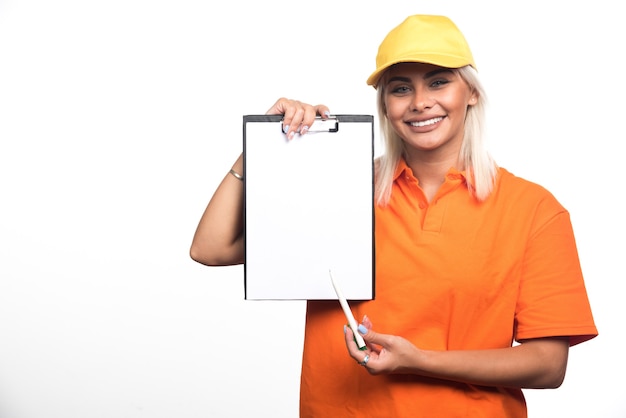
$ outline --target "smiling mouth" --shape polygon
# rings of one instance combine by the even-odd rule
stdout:
[[[437,117],[435,118],[423,121],[415,122],[410,122],[409,124],[412,126],[417,127],[421,127],[425,126],[432,125],[444,119],[442,118],[444,117]]]

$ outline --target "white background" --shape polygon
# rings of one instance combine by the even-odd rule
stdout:
[[[296,417],[304,302],[244,302],[242,266],[210,268],[192,262],[187,253],[195,227],[208,199],[242,149],[242,115],[264,113],[280,95],[329,105],[333,113],[375,114],[375,91],[366,85],[381,38],[410,13],[448,14],[461,28],[470,42],[490,99],[490,140],[496,160],[514,173],[547,186],[570,211],[600,337],[572,349],[566,382],[559,390],[527,391],[530,417],[626,417],[622,379],[626,371],[623,355],[624,213],[621,175],[625,86],[622,57],[626,31],[619,3],[605,0],[591,2],[393,1],[324,1],[312,2],[272,1],[219,3],[195,0],[57,0],[1,0],[0,9],[0,418],[237,417],[249,416]]]

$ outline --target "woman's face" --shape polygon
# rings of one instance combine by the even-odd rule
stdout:
[[[398,135],[404,140],[407,153],[411,156],[416,153],[433,153],[458,156],[464,133],[464,123],[468,106],[475,104],[477,100],[477,94],[471,90],[464,80],[453,70],[428,64],[416,63],[400,63],[389,68],[384,80],[384,100],[387,118]]]

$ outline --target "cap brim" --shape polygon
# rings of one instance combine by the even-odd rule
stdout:
[[[426,54],[420,57],[403,58],[391,61],[388,62],[381,66],[368,77],[367,84],[376,87],[381,76],[388,68],[396,64],[403,63],[421,63],[430,64],[446,68],[460,68],[469,65],[476,68],[475,64],[472,62],[468,62],[467,57],[463,57],[435,54]]]

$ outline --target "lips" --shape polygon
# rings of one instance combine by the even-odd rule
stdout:
[[[422,127],[432,125],[444,119],[442,118],[444,117],[438,117],[430,119],[427,120],[414,122],[410,122],[409,124],[414,127]]]

